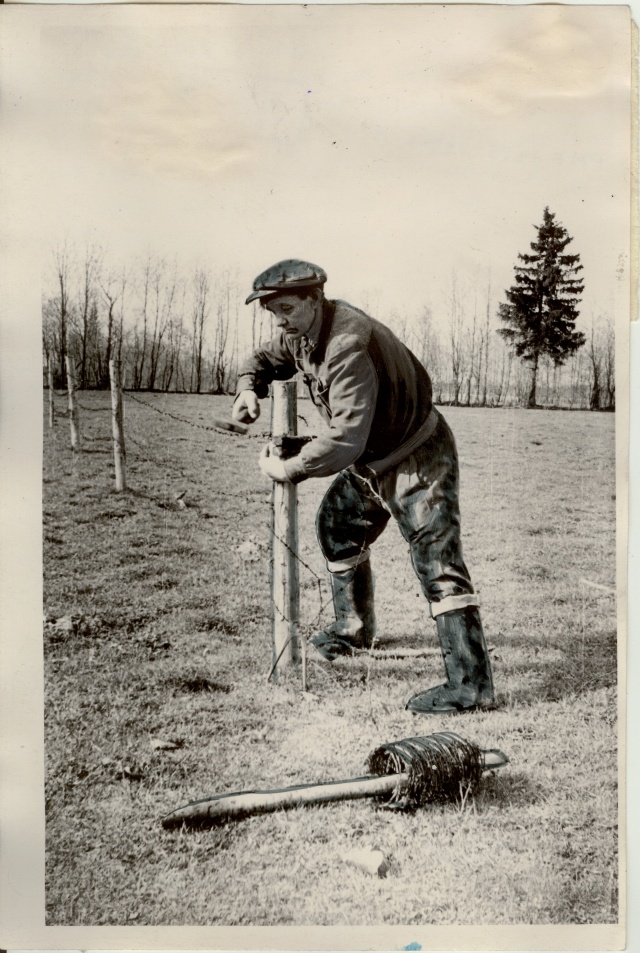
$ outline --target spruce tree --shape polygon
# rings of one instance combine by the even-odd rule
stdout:
[[[519,357],[530,364],[532,370],[531,385],[527,405],[530,409],[536,406],[536,387],[540,357],[548,355],[558,366],[586,342],[586,335],[575,330],[575,323],[579,313],[578,306],[584,286],[577,274],[583,269],[579,254],[564,254],[567,245],[573,240],[564,227],[555,221],[555,215],[547,207],[544,211],[543,222],[537,229],[537,240],[531,243],[531,254],[517,254],[522,264],[515,265],[515,284],[505,291],[507,302],[499,305],[498,317],[508,326],[498,331]]]

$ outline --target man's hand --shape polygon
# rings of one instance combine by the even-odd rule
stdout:
[[[250,390],[244,390],[237,396],[232,409],[232,417],[237,420],[243,423],[252,423],[260,416],[260,407],[258,399],[255,393]]]
[[[259,462],[260,468],[265,475],[277,482],[290,482],[286,473],[283,460],[275,455],[274,451],[273,444],[269,443],[263,449],[260,455]]]

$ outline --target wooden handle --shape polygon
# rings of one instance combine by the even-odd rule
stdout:
[[[162,820],[163,827],[172,827],[186,821],[202,821],[231,818],[270,812],[289,807],[384,795],[404,786],[409,775],[404,773],[384,776],[369,776],[341,781],[295,786],[273,790],[261,790],[223,794],[190,803],[166,815]]]

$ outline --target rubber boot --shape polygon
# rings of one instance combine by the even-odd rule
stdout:
[[[416,694],[405,704],[408,710],[423,714],[428,714],[488,708],[495,704],[491,666],[483,633],[479,610],[475,606],[442,614],[436,617],[436,624],[448,682]]]
[[[335,616],[335,622],[312,638],[311,643],[323,659],[331,662],[340,655],[352,655],[356,649],[366,649],[372,646],[375,634],[374,591],[373,576],[370,563],[368,559],[355,567],[342,572],[330,573]]]

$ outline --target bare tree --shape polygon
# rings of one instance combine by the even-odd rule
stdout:
[[[580,408],[586,406],[585,393],[588,389],[588,383],[585,371],[583,351],[579,351],[571,357],[568,363],[569,374],[568,391],[568,404],[571,408],[576,407]]]
[[[471,405],[472,399],[472,389],[475,381],[476,403],[479,403],[481,350],[478,346],[478,339],[479,335],[478,331],[477,302],[474,302],[473,315],[470,327],[466,327],[464,335],[464,341],[466,346],[467,358],[466,362],[467,372],[467,391],[466,402],[467,406]]]
[[[87,386],[87,378],[88,364],[91,342],[91,333],[97,331],[97,324],[95,310],[92,314],[92,306],[95,302],[95,283],[100,269],[101,251],[94,246],[90,247],[87,246],[82,267],[82,276],[78,311],[80,326],[80,378],[79,385],[81,390]]]
[[[593,410],[604,409],[611,410],[615,409],[615,333],[610,316],[602,316],[597,323],[593,319],[587,342],[586,353],[589,376],[588,382],[589,392],[589,408]]]
[[[162,373],[162,391],[169,391],[175,378],[177,390],[179,387],[181,351],[184,327],[184,317],[187,291],[185,282],[180,279],[176,291],[176,297],[181,296],[180,303],[174,313],[169,318],[167,328],[167,338],[165,358]]]
[[[158,260],[155,266],[153,278],[154,308],[154,320],[151,335],[151,340],[147,381],[147,389],[154,390],[160,360],[164,336],[171,321],[177,285],[177,268],[174,261],[173,271],[167,272],[165,260]]]
[[[483,374],[482,395],[479,401],[480,405],[484,407],[487,406],[489,378],[490,341],[491,337],[490,322],[490,317],[492,310],[492,297],[491,276],[489,274],[487,290],[485,316],[485,324],[482,332],[481,349],[483,356]]]
[[[58,293],[54,300],[56,309],[55,322],[55,328],[53,320],[50,321],[49,338],[51,349],[55,354],[55,362],[57,366],[55,376],[56,386],[65,386],[66,374],[65,363],[67,348],[69,309],[69,284],[70,256],[66,241],[55,248],[53,254],[55,275]],[[49,317],[53,318],[51,311]]]
[[[214,336],[211,354],[211,386],[213,393],[224,393],[226,389],[229,364],[227,353],[227,344],[229,335],[231,295],[231,280],[228,271],[223,277],[218,289],[218,299],[214,330]]]
[[[607,316],[604,332],[603,349],[603,373],[604,387],[606,396],[605,409],[611,411],[615,410],[615,393],[616,389],[615,378],[615,329],[611,318]]]
[[[43,348],[47,368],[51,368],[55,377],[55,369],[59,359],[59,303],[57,298],[45,297],[42,302],[42,326]]]
[[[507,397],[511,382],[511,375],[513,359],[513,352],[503,345],[501,349],[501,354],[500,369],[496,379],[494,398],[495,405],[500,406],[506,403]]]
[[[120,302],[119,319],[115,329],[115,351],[118,362],[123,363],[124,328],[125,322],[125,302],[126,292],[129,281],[129,275],[124,266],[121,271],[120,282],[121,289],[119,297]],[[126,377],[123,381],[123,387],[126,386]]]
[[[252,303],[251,346],[252,351],[255,351],[260,342],[260,338],[261,324],[260,320],[261,316],[259,313],[263,310],[254,299]]]
[[[461,390],[466,368],[464,349],[464,315],[456,273],[452,277],[451,290],[449,301],[449,338],[451,367],[453,391],[453,402],[455,406],[459,405]]]
[[[122,280],[118,279],[113,272],[105,278],[99,278],[99,284],[107,303],[106,336],[104,358],[100,363],[99,386],[105,388],[110,387],[109,372],[109,362],[113,358],[118,342],[118,330],[116,312],[116,305],[124,294],[126,280],[123,273]]]
[[[602,393],[601,392],[601,382],[603,374],[602,361],[602,356],[600,342],[600,334],[596,334],[595,324],[592,319],[590,333],[587,339],[587,346],[586,350],[587,356],[590,366],[591,374],[589,400],[589,410],[596,410],[600,409]]]
[[[400,323],[399,334],[427,370],[432,382],[434,403],[439,403],[443,402],[443,391],[446,381],[446,362],[444,358],[442,343],[433,319],[433,313],[430,305],[424,305],[418,321],[408,321],[405,316]]]
[[[142,300],[140,314],[142,321],[142,330],[137,323],[134,330],[132,362],[133,368],[133,389],[138,390],[142,387],[147,351],[149,297],[152,274],[152,263],[150,254],[148,254],[143,267],[142,280]]]
[[[191,392],[201,393],[204,337],[205,322],[209,314],[210,306],[209,300],[210,290],[210,281],[208,273],[201,269],[197,269],[194,275],[193,282],[192,331],[192,348],[191,381],[190,388]]]

